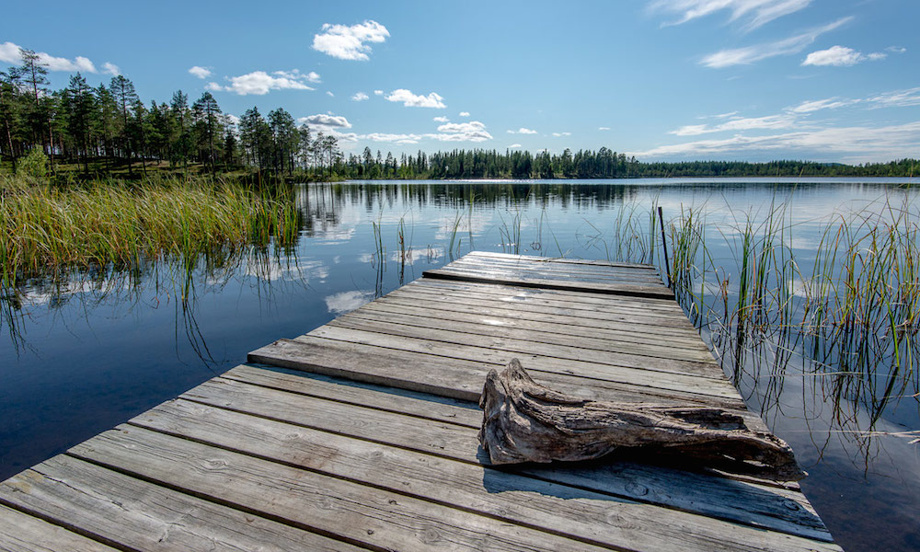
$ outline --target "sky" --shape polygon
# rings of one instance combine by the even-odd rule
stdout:
[[[130,78],[144,103],[169,101],[176,90],[185,91],[193,101],[209,90],[227,115],[238,117],[254,106],[263,114],[280,107],[314,130],[335,135],[345,154],[370,150],[398,154],[468,149],[550,151],[608,148],[647,161],[788,159],[851,163],[882,162],[920,155],[920,3],[916,0],[740,0],[386,1],[137,2],[47,0],[39,9],[26,2],[6,2],[0,20],[0,71],[19,63],[19,47],[39,52],[49,68],[52,88],[66,87],[70,75],[79,70],[91,84],[108,83],[115,73]]]

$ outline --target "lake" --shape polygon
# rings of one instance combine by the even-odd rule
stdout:
[[[660,234],[650,214],[660,205],[673,239],[690,226],[703,244],[684,265],[682,303],[753,411],[759,412],[777,434],[791,444],[809,476],[801,485],[837,540],[847,550],[920,549],[920,444],[917,325],[869,331],[870,339],[842,342],[837,334],[802,335],[783,316],[827,311],[835,296],[808,283],[817,259],[826,273],[847,266],[845,258],[820,256],[822,238],[834,237],[835,221],[851,221],[869,212],[916,229],[919,197],[910,180],[741,179],[728,181],[669,179],[625,181],[363,182],[299,185],[296,194],[303,225],[296,246],[283,250],[253,248],[228,258],[211,257],[190,268],[151,262],[132,274],[101,271],[55,282],[35,280],[2,298],[2,335],[0,339],[0,481],[136,415],[246,360],[246,353],[279,338],[300,335],[472,250],[577,258],[654,262],[663,268]],[[765,272],[767,299],[726,318],[751,285],[741,259],[746,250]],[[767,257],[744,244],[762,243],[768,229],[777,229],[783,245]],[[850,262],[865,267],[874,259],[869,241],[861,241]],[[896,247],[917,251],[917,232],[905,232]],[[871,226],[864,224],[848,235],[851,242],[871,235]],[[900,308],[917,309],[914,295],[896,300]],[[817,296],[823,310],[810,306]]]

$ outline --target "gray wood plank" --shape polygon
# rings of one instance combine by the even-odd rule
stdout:
[[[357,547],[253,515],[193,497],[61,454],[0,485],[0,496],[4,500],[35,511],[48,518],[75,528],[118,546],[136,550],[153,550],[181,552],[199,550],[260,550],[280,552],[290,550],[355,551]],[[207,463],[208,456],[203,456],[197,461]],[[56,550],[83,550],[76,547]]]
[[[529,304],[525,301],[517,302],[497,301],[487,297],[453,297],[449,294],[432,294],[413,289],[411,293],[391,294],[376,300],[385,303],[395,302],[406,305],[416,305],[422,302],[441,303],[440,308],[471,308],[490,309],[512,315],[518,313],[529,318],[540,314],[540,320],[562,324],[581,325],[595,325],[617,329],[628,329],[632,331],[650,333],[658,335],[674,335],[699,339],[699,333],[682,314],[643,312],[618,312],[614,309],[587,311]]]
[[[420,278],[390,293],[421,290],[449,292],[451,296],[475,296],[485,298],[495,297],[506,301],[523,302],[576,310],[580,309],[597,311],[599,307],[604,310],[612,309],[615,311],[664,312],[669,314],[684,315],[683,310],[673,299],[658,299],[622,296],[612,297],[608,294],[596,294],[588,292],[572,292],[561,290],[543,290],[534,288],[445,280],[436,280]]]
[[[680,337],[668,336],[666,345],[663,344],[663,335],[635,332],[625,329],[612,329],[588,325],[578,326],[545,322],[538,316],[527,318],[515,316],[510,312],[482,313],[475,309],[448,310],[437,303],[433,304],[406,305],[394,302],[372,302],[352,313],[363,316],[369,316],[376,313],[398,315],[423,319],[435,318],[449,322],[467,323],[510,332],[516,330],[528,334],[533,333],[539,335],[541,339],[553,339],[564,340],[568,343],[575,343],[599,350],[621,351],[618,347],[626,345],[638,348],[646,346],[663,347],[708,355],[712,358],[709,350],[698,337]]]
[[[0,552],[60,552],[64,551],[107,552],[116,552],[116,549],[95,541],[19,511],[0,505]]]
[[[260,386],[297,392],[303,394],[349,404],[389,411],[440,421],[478,428],[483,414],[475,402],[416,392],[390,387],[386,387],[298,372],[293,375],[289,372],[244,365],[240,365],[220,375],[221,377]],[[310,384],[304,385],[306,375]]]
[[[460,508],[599,545],[637,550],[659,550],[664,546],[680,544],[685,550],[735,550],[748,548],[755,531],[701,516],[617,498],[529,477],[522,474],[437,458],[407,450],[373,444],[351,438],[308,429],[299,429],[294,437],[289,426],[279,422],[176,400],[137,418],[136,423],[144,427],[347,479],[408,494],[418,498]],[[779,519],[762,515],[763,524],[795,535],[827,541],[830,537],[822,527],[807,528],[793,521]],[[647,530],[639,533],[621,528],[641,523]],[[615,512],[619,523],[610,523],[609,516]],[[785,547],[785,539],[775,539]]]
[[[632,385],[662,391],[691,393],[723,398],[737,398],[737,391],[729,381],[669,372],[655,372],[575,360],[564,360],[523,352],[407,337],[399,337],[373,332],[328,325],[316,329],[306,335],[335,340],[367,344],[385,348],[423,352],[440,356],[504,365],[508,364],[512,358],[519,358],[526,370],[572,375],[599,380]],[[428,378],[437,379],[438,374],[431,374]]]
[[[639,283],[658,286],[665,286],[656,270],[649,269],[606,267],[595,267],[588,265],[562,265],[554,263],[538,263],[527,261],[473,258],[464,257],[447,264],[446,268],[475,271],[480,271],[494,274],[501,273],[526,277],[537,277],[549,279],[571,279],[586,282],[606,282]]]
[[[552,326],[544,330],[532,330],[495,323],[483,323],[481,317],[477,320],[463,320],[449,319],[434,315],[404,314],[373,309],[363,309],[341,316],[330,324],[357,328],[370,327],[381,333],[422,337],[485,346],[490,340],[511,351],[518,350],[557,358],[582,360],[647,370],[697,374],[703,377],[723,379],[725,375],[708,351],[695,351],[658,344],[639,345],[622,340],[616,341],[585,337],[577,339],[554,331]]]
[[[526,260],[532,262],[539,262],[610,267],[620,267],[642,269],[657,270],[653,265],[634,263],[599,260],[592,260],[568,258],[544,257],[521,255],[483,251],[473,251],[464,256],[521,260]]]
[[[424,351],[407,351],[345,341],[330,340],[308,335],[292,340],[278,340],[249,354],[249,361],[374,384],[390,386],[464,400],[478,402],[488,370],[501,367],[508,363],[476,361],[431,355]],[[671,390],[661,390],[609,381],[588,379],[569,374],[559,374],[534,370],[529,373],[538,382],[569,394],[589,399],[626,402],[660,402],[666,404],[703,404],[732,409],[744,409],[744,404],[737,394],[721,397]]]
[[[650,297],[673,298],[673,294],[669,289],[652,286],[621,284],[604,284],[573,282],[568,282],[564,280],[534,279],[522,279],[503,277],[492,277],[475,272],[447,269],[436,269],[423,272],[423,277],[476,282],[493,283],[526,287],[536,287],[547,289],[579,290],[603,293],[629,295],[643,297]]]
[[[602,550],[595,546],[396,493],[273,462],[132,426],[120,426],[72,449],[69,454],[154,481],[169,485],[220,503],[241,507],[259,514],[365,546],[404,551],[420,551],[440,547],[451,550],[567,551]]]
[[[739,481],[726,480],[722,477],[627,461],[618,461],[589,467],[575,465],[523,468],[521,472],[549,480],[627,498],[699,513],[722,512],[718,516],[744,523],[752,516],[764,515],[797,521],[799,525],[820,529],[820,521],[795,483],[788,488],[769,482],[758,483],[746,478]],[[217,407],[223,404],[241,412],[357,438],[371,439],[379,443],[424,452],[432,450],[430,443],[422,439],[415,443],[399,432],[393,441],[385,434],[374,434],[363,431],[363,415],[373,419],[375,415],[360,409],[356,410],[358,434],[351,429],[351,425],[331,420],[311,420],[312,410],[276,408],[264,410],[262,405],[286,401],[267,393],[261,401],[252,402],[236,396],[240,388],[226,386],[209,388],[206,396],[188,397],[201,403]],[[481,422],[479,411],[459,411],[436,400],[413,399],[420,404],[410,406],[405,413],[413,417],[424,406],[429,420],[440,421],[449,418],[472,433],[478,433]],[[346,384],[339,389],[323,385],[322,390],[324,400],[338,400],[343,397],[354,398],[357,392],[367,397],[363,402],[376,405],[399,392],[390,388],[354,388]],[[313,396],[313,377],[286,373],[274,373],[271,378],[274,391]],[[488,459],[467,449],[453,451],[448,457],[461,461],[487,463]],[[439,424],[428,428],[429,441],[439,443],[453,440],[457,434],[455,429],[439,436]],[[246,384],[253,376],[258,384],[265,384],[266,379],[259,377],[257,368],[251,368],[235,381]],[[758,417],[744,412],[743,417],[761,422]],[[398,396],[395,402],[405,406],[404,397]],[[230,392],[224,399],[214,393]]]
[[[557,280],[576,281],[586,283],[606,283],[613,284],[618,283],[653,286],[665,286],[657,273],[632,269],[585,269],[575,265],[560,267],[545,263],[541,265],[511,261],[490,261],[484,262],[480,260],[458,259],[443,267],[450,270],[461,270],[511,278],[537,278],[549,280]]]

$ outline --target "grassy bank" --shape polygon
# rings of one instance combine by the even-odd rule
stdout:
[[[46,275],[68,270],[129,270],[143,262],[160,259],[180,259],[196,263],[199,257],[223,257],[247,246],[267,246],[272,240],[283,246],[291,246],[298,237],[299,215],[294,203],[292,190],[282,186],[256,188],[220,178],[201,177],[190,179],[160,178],[134,183],[111,180],[64,187],[53,186],[44,181],[0,175],[0,260],[3,288],[13,288],[24,278]]]

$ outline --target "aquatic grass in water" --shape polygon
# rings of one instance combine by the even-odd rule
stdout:
[[[271,241],[289,248],[296,243],[300,225],[300,215],[293,200],[293,192],[282,190],[252,190],[242,185],[220,180],[202,179],[195,180],[163,179],[130,186],[117,182],[101,182],[65,189],[30,180],[0,176],[0,257],[4,289],[14,289],[20,279],[69,269],[98,270],[110,266],[126,270],[139,265],[143,259],[154,260],[159,258],[181,260],[190,265],[196,264],[199,256],[215,262],[249,244],[264,247]]]

